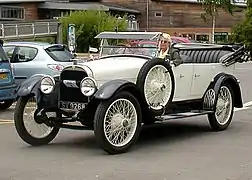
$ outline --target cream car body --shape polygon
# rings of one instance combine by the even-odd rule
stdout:
[[[170,36],[161,32],[101,32],[96,38],[101,39],[98,58],[92,58],[87,62],[81,63],[76,61],[71,65],[64,68],[59,76],[53,77],[46,75],[37,75],[30,78],[23,83],[18,91],[19,100],[16,106],[14,118],[17,132],[24,141],[32,145],[40,145],[49,143],[57,135],[59,128],[84,129],[94,130],[97,141],[104,150],[111,154],[127,152],[138,138],[142,125],[151,124],[160,121],[203,115],[207,115],[211,128],[217,131],[225,130],[229,125],[232,119],[235,107],[243,107],[241,92],[238,80],[235,76],[235,63],[243,62],[242,57],[247,54],[243,46],[235,50],[232,46],[209,44],[180,44],[172,45],[168,54],[165,58],[158,58],[161,42],[165,43],[164,38]],[[34,118],[33,122],[37,127],[44,126],[39,132],[44,134],[37,135],[25,125],[26,115],[25,110],[32,110],[28,102],[33,98],[37,103],[31,103],[34,107],[32,114]],[[157,45],[153,46],[142,47],[141,44],[151,42]],[[81,122],[80,126],[69,124],[72,122]]]

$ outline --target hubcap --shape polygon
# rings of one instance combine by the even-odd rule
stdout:
[[[227,123],[231,115],[232,111],[233,102],[232,101],[232,96],[230,91],[226,86],[222,86],[218,95],[218,99],[217,100],[215,116],[216,116],[216,120],[217,120],[219,124],[224,125]]]
[[[121,147],[129,143],[133,137],[135,133],[137,126],[137,114],[136,110],[134,106],[129,100],[125,99],[118,99],[111,104],[107,110],[104,119],[104,133],[106,138],[108,142],[114,146],[119,147]]]
[[[152,109],[159,110],[163,108],[168,102],[171,95],[172,88],[172,84],[171,77],[168,71],[164,66],[160,65],[155,65],[157,66],[152,67],[148,73],[146,77],[145,83],[144,86],[144,94],[147,102],[151,107]]]
[[[48,126],[43,123],[37,123],[34,118],[34,115],[36,111],[37,107],[37,105],[35,97],[31,97],[33,98],[30,98],[24,108],[23,117],[24,126],[26,130],[32,137],[37,138],[43,138],[47,136],[52,132],[53,128]]]

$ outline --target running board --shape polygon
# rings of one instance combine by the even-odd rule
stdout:
[[[77,125],[63,124],[54,124],[53,127],[62,128],[70,129],[75,130],[93,130],[93,128],[81,125]]]
[[[156,120],[161,121],[165,121],[169,120],[178,119],[190,117],[204,115],[208,114],[213,113],[213,111],[197,110],[191,110],[193,111],[180,113],[169,114],[161,116],[156,116],[156,118],[155,116]]]

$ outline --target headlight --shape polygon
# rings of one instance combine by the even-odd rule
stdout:
[[[80,84],[80,89],[83,95],[87,96],[91,96],[96,92],[97,88],[97,87],[96,83],[94,79],[90,77],[87,77],[83,79]]]
[[[55,81],[52,77],[48,76],[45,76],[41,81],[40,88],[42,92],[42,93],[47,94],[51,93],[53,90],[55,86]]]

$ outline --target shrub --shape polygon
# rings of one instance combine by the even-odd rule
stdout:
[[[62,27],[63,43],[67,45],[68,25],[71,24],[75,24],[76,32],[76,45],[77,43],[76,51],[79,52],[88,52],[89,46],[96,47],[98,47],[99,43],[99,40],[94,38],[96,35],[103,31],[114,31],[116,27],[118,27],[118,31],[125,31],[127,26],[126,21],[126,16],[125,16],[120,20],[106,12],[102,11],[88,10],[90,11],[75,11],[61,18],[60,21],[62,23]]]
[[[232,28],[231,41],[234,43],[241,43],[246,45],[248,50],[251,51],[252,51],[252,0],[248,0],[247,7],[245,15],[245,19],[237,25]]]

